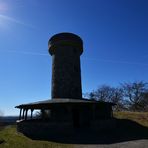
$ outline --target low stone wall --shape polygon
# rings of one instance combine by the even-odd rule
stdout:
[[[46,121],[34,120],[30,120],[24,121],[26,120],[18,121],[17,122],[17,131],[29,136],[48,136],[48,137],[52,136],[57,136],[61,134],[63,135],[67,135],[75,132],[81,130],[83,131],[88,130],[96,131],[101,130],[107,130],[112,129],[116,127],[116,120],[114,119],[107,119],[105,120],[91,121],[90,127],[86,127],[76,128],[73,127],[73,123],[69,122],[56,122]]]
[[[61,123],[45,121],[40,121],[36,120],[38,121],[32,120],[33,121],[29,120],[27,121],[23,120],[25,121],[17,121],[17,131],[22,133],[26,135],[32,136],[41,135],[47,135],[49,136],[54,134],[54,135],[62,133],[67,133],[73,129],[72,124],[73,123],[67,122]]]

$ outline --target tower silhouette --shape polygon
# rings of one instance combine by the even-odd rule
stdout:
[[[50,38],[49,43],[48,41],[49,53],[51,54],[52,58],[52,88],[51,93],[52,99],[55,98],[68,98],[81,99],[82,97],[81,77],[80,58],[81,53],[82,55],[83,49],[83,43],[80,37],[74,34],[70,33],[59,33]]]

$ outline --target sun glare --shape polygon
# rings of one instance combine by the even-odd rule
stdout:
[[[5,3],[0,3],[0,13],[6,12],[8,9],[8,5]]]

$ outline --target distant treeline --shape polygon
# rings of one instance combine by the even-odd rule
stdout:
[[[119,86],[115,87],[108,85],[103,85],[99,86],[96,90],[94,90],[91,92],[84,94],[84,97],[86,97],[93,100],[102,101],[112,102],[116,104],[115,108],[113,109],[120,111],[124,110],[135,111],[148,111],[148,83],[143,81],[137,81],[133,82],[125,82],[120,84]]]

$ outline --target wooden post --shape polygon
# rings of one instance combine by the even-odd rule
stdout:
[[[25,120],[27,120],[27,115],[28,109],[26,109],[25,116]]]
[[[32,118],[34,109],[31,109],[31,120]]]
[[[23,109],[23,115],[22,119],[24,119],[25,109]]]
[[[19,120],[21,120],[21,118],[22,108],[20,109]]]
[[[44,121],[45,117],[45,110],[43,109],[41,109],[41,117]]]

